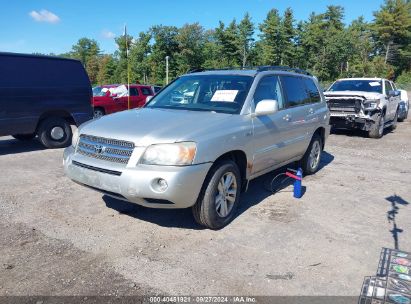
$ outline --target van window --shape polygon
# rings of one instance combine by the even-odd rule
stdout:
[[[279,78],[278,76],[268,76],[261,79],[255,91],[254,96],[254,101],[255,107],[261,100],[268,99],[272,99],[277,100],[279,109],[285,108],[284,107],[284,101],[281,89]]]
[[[146,96],[153,95],[150,89],[146,87],[142,87],[140,88],[143,95]]]
[[[133,87],[130,87],[130,96],[138,96],[139,94],[137,88]]]
[[[321,99],[320,94],[317,87],[312,79],[304,77],[303,80],[304,83],[308,92],[310,98],[309,99],[309,103],[314,103],[321,102]]]
[[[286,97],[285,108],[293,107],[305,104],[310,102],[310,97],[305,87],[302,77],[290,76],[281,76],[281,80],[283,88],[285,92]]]

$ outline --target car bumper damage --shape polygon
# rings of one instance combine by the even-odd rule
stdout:
[[[136,148],[131,156],[127,165],[123,164],[113,163],[106,160],[101,160],[95,159],[76,153],[75,148],[71,146],[65,149],[63,161],[64,169],[67,176],[77,183],[101,192],[109,196],[148,207],[155,208],[186,208],[195,204],[206,176],[212,164],[208,163],[188,166],[162,166],[144,165],[138,164],[138,160],[144,150]]]
[[[365,103],[366,99],[361,96],[326,96],[327,102],[330,112],[330,124],[335,128],[354,128],[367,131],[377,122],[379,117],[381,114],[381,110],[378,106],[372,107],[367,107]]]

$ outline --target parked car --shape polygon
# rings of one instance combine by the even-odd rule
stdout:
[[[216,70],[190,73],[180,77],[152,98],[144,108],[122,112],[100,118],[80,127],[71,146],[64,151],[64,170],[72,180],[113,197],[153,208],[183,208],[192,207],[194,217],[198,223],[213,229],[221,228],[231,221],[239,203],[240,191],[246,189],[249,181],[270,171],[295,161],[300,161],[305,174],[312,174],[318,170],[322,151],[329,132],[329,112],[323,95],[316,79],[304,71],[277,67],[264,67],[251,70]],[[183,92],[197,82],[195,91],[188,103],[174,103],[174,92]]]
[[[126,95],[119,96],[116,94],[112,94],[112,89],[122,86],[127,90],[128,86],[126,85],[105,85],[98,87],[101,90],[95,89],[96,95],[93,96],[93,101],[94,117],[96,118],[100,117],[104,115],[126,110],[130,108],[138,108],[144,106],[146,102],[147,96],[153,96],[154,94],[150,86],[146,85],[130,84],[130,96]]]
[[[336,80],[324,94],[330,110],[330,123],[335,128],[341,128],[348,129],[357,128],[368,132],[369,137],[374,138],[380,138],[383,136],[384,128],[390,127],[394,130],[397,125],[397,121],[399,110],[400,92],[395,89],[395,85],[389,80],[378,78],[349,78]]]
[[[409,100],[408,95],[406,90],[399,90],[400,92],[400,98],[401,100],[399,104],[399,108],[398,121],[402,122],[403,121],[408,118],[409,104]]]
[[[0,64],[1,68],[0,79],[0,136],[11,135],[18,140],[28,140],[38,136],[41,143],[48,148],[58,148],[70,145],[72,135],[71,124],[78,126],[93,117],[91,104],[92,90],[88,76],[80,61],[56,57],[9,53],[0,53]]]

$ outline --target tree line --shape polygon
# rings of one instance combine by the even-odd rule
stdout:
[[[85,67],[93,84],[126,83],[128,71],[132,82],[164,85],[165,81],[165,57],[169,56],[169,75],[171,79],[192,69],[254,66],[267,65],[282,65],[306,69],[315,75],[322,81],[332,81],[341,77],[353,77],[372,76],[396,79],[398,83],[411,83],[411,0],[385,0],[384,4],[375,12],[373,21],[367,23],[362,16],[354,20],[348,25],[344,24],[344,7],[331,5],[322,13],[312,13],[307,20],[297,22],[290,7],[281,15],[277,9],[271,9],[261,24],[255,24],[247,12],[240,21],[234,20],[227,24],[220,21],[216,29],[206,29],[198,23],[186,24],[181,27],[156,25],[134,37],[130,35],[116,37],[117,50],[112,54],[103,54],[96,40],[82,37],[73,47],[71,51],[60,55],[81,60]],[[126,68],[129,61],[129,72]]]

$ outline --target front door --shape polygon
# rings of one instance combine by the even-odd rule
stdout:
[[[270,115],[264,115],[253,118],[253,146],[254,146],[252,174],[256,174],[284,162],[287,158],[286,146],[286,142],[290,132],[289,126],[290,122],[289,117],[290,113],[284,106],[284,100],[278,75],[267,76],[261,79],[255,91],[253,100],[255,107],[261,101],[266,99],[277,100],[279,107],[279,111]]]

